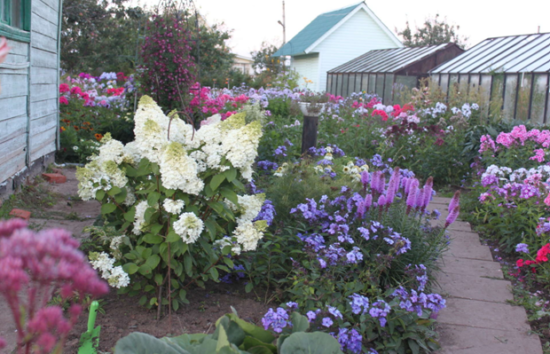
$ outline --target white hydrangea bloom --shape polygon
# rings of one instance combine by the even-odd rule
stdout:
[[[113,267],[108,277],[106,278],[110,286],[117,288],[121,288],[126,287],[130,284],[130,279],[128,274],[123,270],[122,266],[115,266],[117,267]]]
[[[265,201],[265,194],[261,194],[249,195],[239,195],[238,198],[239,208],[234,204],[226,199],[226,204],[234,211],[238,211],[241,213],[238,218],[238,222],[244,222],[251,221],[257,217],[261,210],[262,206]]]
[[[179,219],[173,223],[173,227],[175,232],[182,238],[183,242],[188,244],[195,243],[200,236],[204,228],[204,224],[202,220],[197,217],[194,213],[188,212],[180,215]]]
[[[242,251],[251,251],[256,249],[258,241],[263,238],[264,235],[263,232],[267,226],[267,223],[264,219],[260,221],[254,222],[248,221],[240,222],[235,230],[233,235],[238,243],[242,246]]]
[[[176,142],[172,142],[164,149],[159,163],[162,182],[164,187],[170,189],[181,190],[186,193],[197,195],[204,189],[204,182],[197,175],[197,163],[190,157],[189,157],[181,144]]]
[[[108,254],[104,252],[98,253],[93,252],[89,255],[90,259],[90,263],[94,269],[101,271],[101,272],[108,271],[113,267],[115,260],[108,255]]]
[[[102,144],[99,149],[99,159],[106,161],[114,161],[118,165],[122,163],[125,155],[124,149],[124,145],[119,141],[110,138],[110,134],[107,140],[105,136],[102,140]]]
[[[179,200],[165,199],[163,203],[163,207],[165,211],[171,214],[177,215],[181,212],[185,204],[183,200]]]
[[[148,206],[148,205],[147,201],[141,201],[136,205],[133,232],[136,235],[140,235],[142,232],[142,230],[145,225],[145,211],[147,210]]]

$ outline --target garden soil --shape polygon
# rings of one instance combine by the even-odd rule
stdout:
[[[255,324],[259,324],[262,316],[267,312],[269,306],[255,300],[254,295],[245,293],[243,284],[207,284],[206,289],[192,289],[188,294],[189,304],[182,307],[170,317],[163,314],[158,321],[156,309],[148,310],[138,305],[136,298],[116,294],[114,289],[100,301],[100,312],[97,317],[96,324],[101,326],[100,351],[111,352],[117,340],[136,330],[159,337],[187,333],[213,333],[216,320],[225,314],[231,312],[231,306],[237,311],[240,317]],[[87,236],[83,231],[84,227],[92,225],[100,213],[100,204],[95,201],[82,201],[77,195],[77,182],[74,168],[63,168],[58,171],[67,177],[67,182],[62,184],[49,184],[39,179],[28,182],[21,194],[17,196],[16,207],[31,211],[30,227],[36,230],[48,228],[63,228],[69,230],[75,238],[82,239]],[[0,296],[0,336],[7,340],[8,346],[0,354],[7,354],[15,347],[17,336],[10,310],[3,298]],[[78,353],[80,333],[86,332],[87,313],[84,313],[67,339],[65,353]]]

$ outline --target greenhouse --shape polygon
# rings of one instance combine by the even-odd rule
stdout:
[[[458,57],[433,69],[430,73],[433,79],[449,97],[453,92],[476,89],[485,102],[484,111],[493,115],[497,112],[506,119],[529,120],[537,124],[546,124],[550,119],[549,94],[550,72],[550,33],[535,34],[488,38]]]
[[[368,52],[327,72],[327,84],[326,91],[336,95],[347,96],[354,92],[364,91],[378,94],[386,104],[392,103],[395,93],[404,88],[413,88],[417,86],[420,79],[427,77],[430,70],[462,54],[464,51],[454,43],[448,43],[435,46],[421,47],[410,47],[374,50]]]

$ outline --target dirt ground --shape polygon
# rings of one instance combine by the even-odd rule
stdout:
[[[148,310],[138,305],[136,298],[116,294],[115,289],[103,298],[100,306],[104,313],[98,313],[96,325],[101,325],[100,350],[104,352],[111,352],[117,340],[134,331],[149,333],[158,337],[188,333],[208,333],[214,330],[215,321],[226,313],[230,313],[232,305],[243,319],[257,324],[270,307],[254,300],[253,295],[244,293],[244,284],[208,284],[206,290],[198,288],[188,293],[190,304],[182,307],[172,315],[172,327],[170,329],[168,315],[157,321],[157,310]],[[60,227],[71,231],[74,237],[82,239],[88,236],[82,232],[84,227],[93,225],[96,218],[100,213],[100,204],[95,201],[84,202],[77,196],[77,182],[74,168],[63,168],[59,170],[68,178],[65,184],[48,184],[39,178],[28,182],[21,192],[4,203],[3,212],[14,207],[31,211],[30,227],[36,230],[47,228]],[[16,333],[9,308],[1,296],[0,299],[0,334],[8,343],[7,348],[14,349],[16,342]],[[65,353],[77,353],[79,344],[80,334],[86,331],[87,314],[83,314],[67,340]],[[6,354],[11,351],[6,349],[0,354]]]

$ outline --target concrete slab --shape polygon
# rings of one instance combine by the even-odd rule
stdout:
[[[479,239],[469,238],[454,238],[456,239],[451,239],[451,241],[447,254],[454,257],[459,258],[465,258],[482,260],[489,261],[493,261],[492,255],[488,247],[480,245]]]
[[[496,330],[490,329],[483,329],[445,324],[437,324],[437,330],[440,335],[442,350],[438,351],[437,354],[515,354],[519,353],[542,354],[540,339],[535,335],[529,335],[525,332]]]
[[[12,318],[12,314],[10,309],[8,305],[3,296],[0,296],[0,312],[1,316],[0,325],[0,335],[9,345],[5,348],[0,350],[0,354],[6,354],[11,353],[14,348],[17,341],[17,336],[16,327],[14,322]]]
[[[500,265],[496,262],[471,259],[457,258],[446,254],[439,265],[442,272],[448,274],[460,274],[476,276],[494,277],[503,279],[503,274]]]
[[[467,222],[460,221],[456,221],[448,227],[448,230],[453,231],[463,231],[472,232],[472,230],[470,224]]]
[[[430,203],[430,205],[433,204],[443,204],[447,206],[448,206],[451,200],[451,198],[439,197],[436,196],[435,198],[434,196]]]
[[[70,220],[64,220],[38,219],[30,218],[31,226],[37,229],[62,228],[71,232],[72,236],[78,239],[82,238],[89,235],[83,232],[84,227],[92,226],[95,220],[96,219],[90,219],[82,221]]]
[[[503,280],[470,275],[456,274],[449,274],[439,273],[435,276],[438,283],[438,291],[451,297],[455,297],[474,300],[498,302],[505,303],[509,300],[513,300],[513,296],[510,290],[511,285],[509,281]],[[454,301],[452,298],[446,301]]]
[[[526,332],[530,330],[530,326],[527,321],[527,316],[523,307],[513,306],[508,304],[456,298],[452,298],[447,303],[447,307],[441,311],[438,317],[438,322],[448,324],[473,327],[513,331]]]

